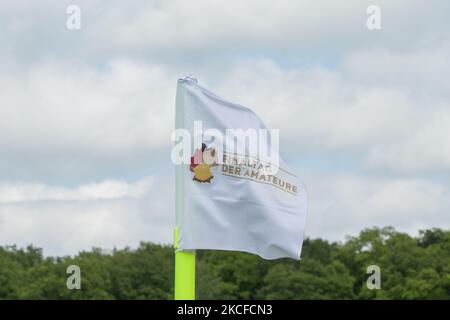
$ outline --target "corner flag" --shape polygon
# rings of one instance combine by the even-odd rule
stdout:
[[[300,258],[307,213],[307,194],[304,186],[281,158],[278,151],[277,132],[269,131],[258,116],[248,108],[230,102],[200,86],[195,79],[187,77],[178,81],[176,104],[176,132],[171,136],[175,144],[172,154],[172,159],[176,158],[176,248],[177,252],[192,253],[197,249],[233,250],[254,253],[266,259],[275,259],[285,257]]]

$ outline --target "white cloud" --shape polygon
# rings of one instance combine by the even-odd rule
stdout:
[[[25,60],[58,55],[69,57],[75,54],[83,60],[93,60],[100,61],[113,55],[138,56],[165,61],[176,61],[180,65],[187,65],[188,60],[201,61],[209,60],[210,55],[255,53],[263,56],[266,51],[286,54],[292,58],[303,56],[311,58],[317,56],[338,55],[343,51],[385,44],[397,48],[412,48],[428,43],[437,41],[447,36],[449,3],[441,0],[425,2],[418,0],[380,0],[376,3],[382,8],[382,30],[372,34],[366,27],[366,8],[374,3],[369,0],[331,0],[327,1],[299,0],[283,0],[279,1],[257,0],[240,1],[236,0],[217,1],[212,5],[208,0],[200,0],[193,4],[188,0],[158,1],[132,0],[125,3],[121,1],[109,1],[107,5],[98,0],[80,0],[76,3],[81,7],[82,25],[80,32],[70,32],[65,27],[66,7],[74,2],[67,0],[57,2],[47,0],[31,3],[27,0],[1,1],[0,8],[0,19],[8,50],[0,54]]]
[[[0,203],[0,241],[1,245],[10,244],[16,244],[22,246],[33,244],[44,248],[46,254],[55,255],[74,254],[81,250],[88,250],[94,246],[106,248],[130,246],[135,246],[141,241],[151,241],[159,243],[172,243],[173,211],[172,200],[169,186],[160,181],[155,185],[153,178],[149,177],[133,183],[117,181],[107,181],[79,186],[71,189],[69,188],[27,183],[10,185],[3,183],[0,188],[3,194]]]
[[[367,167],[388,169],[394,172],[409,173],[437,171],[447,170],[450,166],[450,148],[449,129],[450,91],[441,90],[450,80],[450,75],[442,73],[439,81],[440,85],[421,93],[415,92],[415,80],[404,74],[403,69],[408,73],[413,64],[405,64],[403,68],[397,67],[396,78],[391,71],[392,62],[377,66],[377,74],[369,67],[366,74],[361,71],[357,74],[353,71],[358,69],[362,59],[356,58],[354,67],[350,58],[343,69],[331,70],[320,68],[284,70],[270,60],[265,59],[244,61],[233,68],[225,75],[219,86],[224,95],[254,108],[271,127],[280,128],[281,138],[289,141],[291,148],[340,152],[362,157]],[[437,59],[435,64],[428,58],[423,66],[418,59],[414,59],[409,56],[417,57],[416,52],[395,54],[395,61],[403,57],[407,60],[413,61],[422,74],[421,82],[425,83],[436,70],[450,68],[450,62]],[[376,60],[377,52],[366,58],[368,66],[371,59]],[[378,75],[385,72],[390,75],[386,82]],[[450,48],[446,46],[447,54],[450,55]]]
[[[428,171],[450,168],[450,151],[448,133],[450,92],[442,89],[450,86],[450,77],[443,72],[439,81],[430,76],[438,70],[450,69],[450,62],[440,59],[432,59],[435,49],[431,48],[429,53],[391,54],[381,56],[385,62],[374,69],[369,67],[366,74],[357,70],[377,59],[379,53],[350,54],[342,69],[330,70],[318,67],[285,70],[269,59],[244,59],[224,66],[219,79],[215,73],[206,73],[202,83],[214,82],[217,89],[211,89],[237,102],[250,106],[265,119],[270,127],[281,129],[282,138],[293,142],[295,147],[312,148],[320,147],[327,150],[360,153],[369,167],[379,167],[401,172]],[[115,157],[168,146],[170,131],[173,126],[176,70],[143,62],[119,60],[110,62],[106,71],[80,66],[70,66],[59,64],[47,64],[35,66],[20,76],[0,76],[0,84],[6,89],[0,94],[3,104],[0,110],[0,146],[14,150],[38,150],[42,153],[63,152],[80,153],[84,159],[107,153]],[[426,83],[422,78],[440,83],[419,94],[414,89],[419,81]],[[421,74],[416,80],[405,74],[414,64]],[[396,67],[396,73],[390,70],[402,56],[410,62]],[[430,55],[422,66],[419,56]],[[450,55],[450,46],[446,46],[446,53]],[[386,81],[379,74],[388,74]]]
[[[412,178],[381,178],[351,174],[340,174],[342,175],[308,177],[307,183],[309,187],[310,205],[307,227],[307,232],[309,236],[317,237],[326,234],[328,239],[342,240],[344,235],[355,235],[362,229],[374,226],[394,226],[399,230],[415,234],[418,230],[432,227],[449,228],[450,224],[448,211],[450,207],[450,191],[449,186],[441,183]]]
[[[450,84],[450,64],[448,59],[448,55],[450,51],[450,38],[449,38],[438,43],[428,44],[415,49],[407,51],[403,50],[389,50],[384,47],[380,47],[367,49],[351,52],[344,57],[343,66],[344,71],[352,81],[356,81],[368,85],[387,87],[407,91],[416,98],[425,97],[430,98],[440,98],[448,96]],[[428,108],[433,107],[433,105],[429,105]]]
[[[316,54],[328,49],[338,53],[343,49],[354,49],[384,43],[397,47],[413,47],[417,45],[417,37],[425,38],[429,41],[444,35],[448,22],[444,11],[450,9],[446,1],[435,1],[433,5],[417,0],[398,0],[394,2],[387,0],[381,0],[377,3],[382,9],[382,31],[379,35],[371,34],[366,27],[366,8],[374,2],[367,0],[332,0],[319,2],[312,0],[282,0],[277,2],[266,0],[240,0],[216,1],[213,6],[208,0],[196,1],[195,5],[186,0],[178,0],[168,2],[129,1],[126,6],[113,2],[102,15],[95,16],[96,20],[90,20],[88,26],[93,31],[85,36],[90,41],[100,41],[99,47],[108,51],[122,52],[123,48],[137,52],[141,51],[158,55],[162,53],[173,53],[180,50],[188,55],[205,57],[212,53],[220,55],[220,51],[247,50],[260,52],[266,50],[296,54],[300,50],[305,54]],[[179,58],[183,56],[175,53]]]
[[[101,153],[114,151],[126,152],[140,148],[156,147],[167,143],[174,116],[173,108],[176,82],[176,76],[172,74],[164,67],[145,63],[121,61],[108,62],[106,71],[101,71],[78,64],[47,63],[34,66],[24,72],[17,74],[3,74],[0,78],[0,84],[3,89],[0,93],[2,104],[0,111],[0,146],[14,145],[23,148],[38,147],[42,150],[52,148],[78,150]]]
[[[449,106],[446,110],[444,109],[431,116],[427,123],[412,129],[409,137],[396,143],[388,143],[378,145],[370,149],[365,161],[369,167],[383,167],[395,172],[406,173],[438,171],[439,172],[447,172],[450,168],[450,119]]]
[[[17,244],[23,246],[32,243],[45,248],[45,252],[52,255],[73,254],[81,250],[87,250],[94,246],[106,248],[130,246],[135,246],[141,241],[151,241],[159,243],[171,243],[174,212],[172,186],[162,180],[151,177],[131,183],[116,181],[107,181],[70,188],[30,184],[13,184],[8,190],[6,182],[2,184],[1,190],[9,192],[0,202],[0,244]],[[357,234],[361,229],[373,226],[394,226],[399,230],[415,234],[420,229],[433,227],[450,228],[447,211],[450,207],[450,190],[446,184],[414,178],[381,178],[351,174],[332,174],[328,175],[310,174],[304,176],[304,181],[307,185],[310,205],[307,226],[307,235],[311,237],[323,237],[333,240],[343,240],[344,236]]]
[[[19,202],[44,201],[51,200],[96,200],[122,198],[139,198],[145,195],[154,184],[154,178],[148,177],[133,183],[129,183],[121,181],[110,180],[110,181],[95,182],[78,186],[73,188],[46,185],[42,183],[32,183],[28,182],[22,183],[17,182],[13,183],[0,182],[0,203]]]

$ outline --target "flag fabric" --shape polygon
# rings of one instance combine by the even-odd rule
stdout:
[[[278,161],[276,173],[271,174],[264,171],[264,160],[228,150],[227,145],[230,141],[224,138],[222,151],[210,141],[193,146],[189,155],[189,164],[177,165],[176,184],[176,223],[179,233],[178,250],[212,249],[221,250],[233,250],[254,253],[266,259],[275,259],[285,257],[300,259],[307,212],[307,194],[304,186],[278,155]],[[178,81],[177,94],[176,127],[186,129],[195,140],[195,122],[201,121],[203,130],[212,129],[225,133],[227,129],[257,130],[267,129],[259,117],[248,108],[229,102],[200,86],[195,79],[187,77]],[[234,143],[245,145],[245,141],[235,141],[240,139],[235,136]]]

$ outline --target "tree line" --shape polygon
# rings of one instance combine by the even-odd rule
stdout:
[[[416,238],[388,227],[364,229],[358,236],[348,238],[343,243],[331,242],[321,239],[305,239],[303,247],[302,260],[297,261],[290,259],[264,260],[255,255],[239,252],[197,251],[197,299],[450,299],[450,231],[435,228],[421,231]],[[42,250],[33,246],[22,248],[11,246],[0,247],[0,299],[172,299],[174,284],[174,254],[173,247],[143,242],[137,248],[116,249],[109,253],[99,248],[81,252],[77,256],[45,257]],[[69,290],[65,284],[69,276],[66,272],[69,265],[78,265],[81,270],[81,290]],[[370,290],[367,285],[368,276],[367,267],[371,265],[377,265],[380,269],[381,289]]]

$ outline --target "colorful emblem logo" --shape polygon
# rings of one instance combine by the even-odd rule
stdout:
[[[203,142],[201,149],[196,149],[193,156],[191,158],[190,171],[194,173],[193,180],[202,183],[206,182],[210,183],[213,178],[212,172],[211,168],[219,165],[218,164],[217,153],[214,147],[208,148]]]

